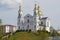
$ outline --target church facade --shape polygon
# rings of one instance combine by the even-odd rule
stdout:
[[[45,28],[46,31],[50,32],[50,19],[47,17],[43,17],[43,15],[38,4],[38,7],[36,3],[35,6],[33,10],[34,10],[33,13],[34,11],[33,15],[29,14],[26,14],[26,15],[22,17],[22,9],[20,5],[19,7],[18,16],[18,20],[17,27],[18,25],[18,30],[29,30],[33,31],[37,30],[35,31],[39,30],[43,30]]]

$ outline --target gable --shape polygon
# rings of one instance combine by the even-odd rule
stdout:
[[[29,17],[32,18],[34,17],[30,14],[27,14],[23,17],[25,18]]]

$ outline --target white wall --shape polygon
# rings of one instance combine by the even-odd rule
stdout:
[[[4,26],[5,28],[5,33],[8,33],[13,32],[11,33],[16,32],[16,27],[14,26]]]
[[[47,17],[47,19],[44,19],[40,20],[44,23],[42,24],[46,26],[46,29],[49,33],[50,31],[50,21]]]
[[[6,26],[6,31],[4,32],[9,33],[9,26]]]
[[[32,16],[28,14],[25,16],[24,17],[24,22],[21,26],[21,29],[25,30],[27,30],[28,25],[29,25],[29,26],[28,30],[29,29],[33,30],[34,29],[33,26],[34,28],[34,23],[33,16]],[[29,24],[28,22],[29,19]],[[29,16],[29,17],[28,18],[28,16]],[[24,26],[24,29],[23,28]]]

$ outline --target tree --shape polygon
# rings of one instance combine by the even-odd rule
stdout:
[[[0,19],[0,26],[2,23],[2,19]]]
[[[2,19],[0,19],[0,35],[2,32],[2,28],[1,23],[2,25]]]

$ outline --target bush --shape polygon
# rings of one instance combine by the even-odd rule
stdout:
[[[26,32],[30,33],[31,31],[31,29]]]
[[[24,30],[27,31],[29,30]]]

